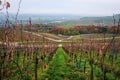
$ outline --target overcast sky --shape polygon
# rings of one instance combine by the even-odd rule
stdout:
[[[82,15],[91,16],[89,15],[96,16],[104,16],[109,15],[118,14],[120,11],[120,0],[22,0],[20,11],[20,13],[29,13],[33,14],[31,13],[38,14],[73,14]],[[19,0],[9,0],[9,1],[11,4],[11,9],[10,7],[9,11],[14,13],[15,12],[17,11],[18,4]]]

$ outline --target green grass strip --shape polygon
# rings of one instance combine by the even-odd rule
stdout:
[[[50,80],[59,80],[68,79],[71,74],[69,68],[68,68],[66,63],[68,62],[69,58],[69,57],[64,51],[62,48],[62,47],[59,46],[59,47],[56,53],[53,57],[52,61],[50,63],[47,71],[46,72],[45,76],[42,77],[42,80],[46,80],[44,79],[47,78]]]

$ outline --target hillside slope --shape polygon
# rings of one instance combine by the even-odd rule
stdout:
[[[58,24],[56,25],[62,26],[68,28],[73,26],[84,25],[113,25],[113,16],[104,16],[102,17],[84,17],[76,20],[72,20],[66,21]],[[118,22],[119,18],[120,18],[120,14],[116,14],[118,15],[115,15],[116,22]]]

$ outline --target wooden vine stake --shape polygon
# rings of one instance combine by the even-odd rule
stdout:
[[[0,7],[2,3],[2,1],[1,0],[0,1]]]

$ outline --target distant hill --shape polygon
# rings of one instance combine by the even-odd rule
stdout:
[[[56,23],[60,23],[65,21],[74,20],[81,18],[82,17],[78,15],[74,15],[60,14],[19,14],[18,17],[18,22],[19,22],[23,21],[21,22],[25,23],[29,21],[29,18],[31,18],[32,22],[36,24],[47,24]],[[9,14],[9,19],[11,23],[12,23],[16,22],[14,21],[16,16],[16,14]],[[4,13],[2,14],[0,14],[0,24],[1,24],[6,20],[5,16],[6,17]]]
[[[84,17],[76,20],[72,20],[66,21],[55,25],[57,25],[62,26],[68,28],[73,26],[84,25],[113,25],[113,16],[105,16],[103,17]],[[117,23],[120,17],[120,14],[116,14],[118,15],[115,15],[116,23]]]
[[[32,22],[36,24],[50,24],[58,26],[60,26],[68,28],[73,26],[84,25],[102,25],[100,24],[105,25],[112,25],[113,23],[113,16],[109,16],[95,17],[85,17],[78,15],[71,15],[55,14],[21,14],[19,15],[18,16],[18,22],[21,22],[21,20],[23,24],[29,21],[29,18],[31,18]],[[6,17],[5,19],[5,14],[3,13],[4,14],[0,14],[0,25],[3,25],[5,23]],[[9,19],[11,24],[15,22],[14,19],[15,21],[15,17],[16,15],[14,14],[9,14]],[[118,22],[118,18],[120,18],[120,14],[116,14],[115,17]]]

